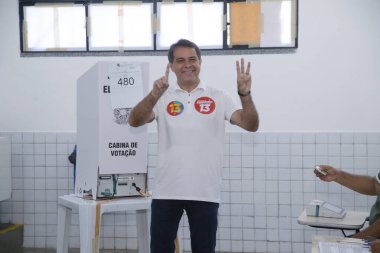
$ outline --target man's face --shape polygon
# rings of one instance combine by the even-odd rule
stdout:
[[[196,53],[196,51],[194,48],[186,47],[179,47],[174,50],[173,56],[174,56],[173,62],[171,65],[171,69],[176,75],[179,86],[185,86],[190,87],[196,85],[198,85],[199,81],[199,77],[201,62]]]

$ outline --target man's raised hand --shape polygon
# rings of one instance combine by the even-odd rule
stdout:
[[[154,82],[152,91],[151,92],[152,96],[156,98],[157,99],[168,89],[169,85],[169,78],[170,66],[168,62],[166,69],[165,74],[165,75]]]
[[[250,93],[252,80],[251,81],[250,66],[250,62],[248,62],[246,70],[245,67],[244,59],[242,57],[241,62],[240,64],[239,61],[236,61],[237,79],[237,86],[239,95],[247,95]]]

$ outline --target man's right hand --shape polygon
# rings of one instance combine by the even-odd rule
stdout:
[[[155,98],[157,99],[168,89],[169,85],[169,80],[170,64],[168,63],[166,68],[165,75],[154,82],[152,92],[151,90],[151,95]]]
[[[168,89],[169,85],[168,81],[170,66],[168,63],[166,70],[165,75],[161,78],[155,81],[153,85],[153,88],[150,93],[133,108],[130,114],[128,121],[130,126],[134,127],[138,127],[153,121],[155,117],[153,110],[154,107],[161,95]]]

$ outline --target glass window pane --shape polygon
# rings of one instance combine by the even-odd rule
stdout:
[[[296,44],[296,24],[295,17],[296,13],[294,0],[278,0],[274,1],[264,1],[248,3],[249,2],[239,2],[228,4],[228,18],[227,20],[231,22],[228,31],[227,43],[231,46],[236,45],[248,45],[251,47],[257,47],[261,48],[270,47],[294,47]]]
[[[90,50],[153,50],[153,44],[152,21],[153,3],[121,3],[117,4],[89,5],[90,30],[89,37]]]
[[[262,1],[262,11],[264,18],[264,30],[261,37],[261,47],[272,47],[295,46],[295,40],[292,35],[292,14],[296,10],[292,10],[292,1],[288,0],[282,1]]]
[[[62,51],[66,50],[75,51],[82,51],[86,49],[85,8],[81,5],[67,5],[39,6],[37,5],[24,7],[24,51],[38,51],[51,50]]]
[[[194,3],[158,3],[159,31],[157,35],[157,49],[168,49],[171,44],[182,38],[194,41],[200,48],[207,49],[217,49],[223,47],[223,2],[213,2],[207,3],[198,2]]]

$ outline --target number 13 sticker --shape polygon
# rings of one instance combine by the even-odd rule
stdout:
[[[204,114],[211,114],[215,109],[215,103],[213,99],[209,97],[201,97],[197,99],[194,104],[196,110],[201,113]]]

